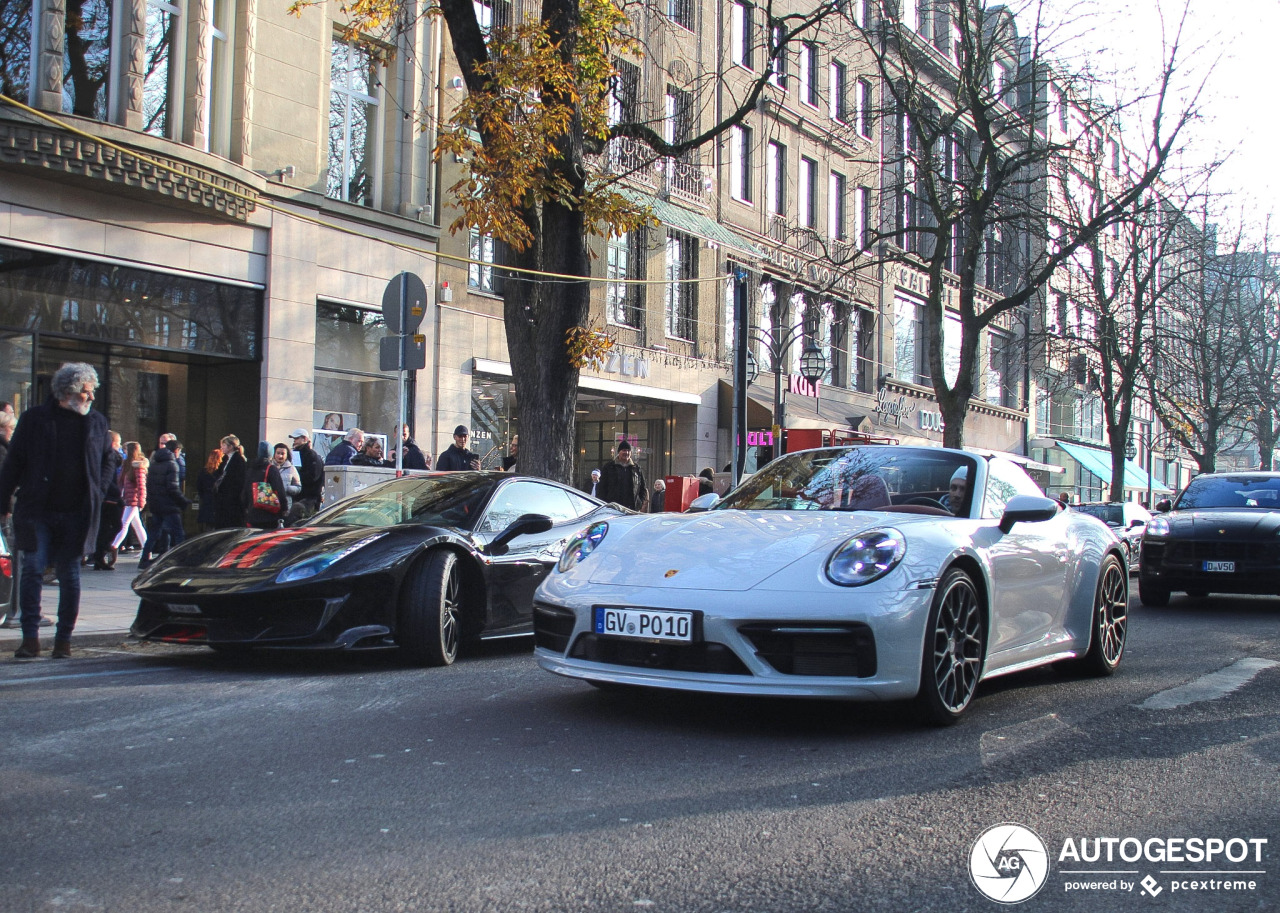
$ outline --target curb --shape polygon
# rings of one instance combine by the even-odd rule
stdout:
[[[109,646],[142,642],[133,638],[126,629],[112,632],[73,633],[71,641],[73,647],[92,647]],[[21,642],[21,635],[0,638],[0,659],[4,659],[6,654],[10,654],[8,658],[12,658],[11,653],[18,648]],[[42,633],[40,637],[42,646],[47,642],[51,647],[53,639],[52,628],[41,629],[49,632],[47,636]]]

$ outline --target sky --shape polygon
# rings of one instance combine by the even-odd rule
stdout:
[[[1273,236],[1280,231],[1280,103],[1277,99],[1275,36],[1280,35],[1280,0],[1043,0],[1053,13],[1064,18],[1058,34],[1072,56],[1088,60],[1100,69],[1113,71],[1119,80],[1138,84],[1153,78],[1164,56],[1161,17],[1170,36],[1185,8],[1187,15],[1182,44],[1189,54],[1183,87],[1205,83],[1199,106],[1203,118],[1191,125],[1184,160],[1188,165],[1212,161],[1230,153],[1209,186],[1224,198],[1218,200],[1220,225],[1241,225],[1252,238],[1260,238],[1262,221],[1268,213],[1276,214]]]

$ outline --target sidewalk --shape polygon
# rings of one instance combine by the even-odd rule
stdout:
[[[139,600],[129,587],[137,573],[138,551],[119,555],[115,571],[96,571],[90,566],[82,567],[80,608],[72,644],[83,644],[90,638],[95,642],[116,642],[125,640],[136,613]],[[48,584],[44,587],[42,599],[43,616],[57,621],[58,584]],[[21,630],[0,628],[0,659],[13,652],[21,642]],[[46,648],[51,647],[54,634],[53,626],[40,629],[41,641],[48,641]]]

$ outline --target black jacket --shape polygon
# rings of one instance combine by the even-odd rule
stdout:
[[[624,465],[615,460],[601,467],[601,476],[596,495],[602,500],[619,504],[636,511],[645,511],[648,500],[648,492],[643,473],[635,463]]]
[[[404,452],[401,465],[403,469],[409,469],[426,470],[430,468],[427,464],[425,456],[414,439],[411,437],[404,442]]]
[[[166,448],[160,448],[156,453],[149,467],[147,480],[148,506],[154,516],[165,516],[179,514],[191,503],[183,494],[180,483],[180,469],[178,461],[174,454]]]
[[[471,461],[479,459],[478,455],[470,451],[459,448],[456,444],[452,444],[445,451],[440,454],[435,463],[435,468],[440,471],[472,470]]]
[[[33,407],[22,413],[11,439],[9,452],[0,470],[0,515],[12,511],[15,538],[18,549],[29,551],[36,549],[36,522],[43,518],[50,495],[54,471],[50,455],[57,452],[56,441],[55,409],[63,408],[51,397],[44,405]],[[91,411],[85,418],[85,445],[82,464],[86,477],[88,501],[84,515],[85,552],[93,551],[94,545],[87,537],[96,534],[106,480],[108,420],[101,412]]]
[[[243,494],[247,473],[247,464],[244,456],[234,450],[230,456],[225,458],[216,479],[215,518],[215,526],[220,529],[241,527],[245,526],[245,512]]]
[[[296,449],[300,456],[299,476],[301,481],[301,491],[298,498],[302,500],[314,500],[317,505],[322,501],[325,471],[324,462],[320,456],[308,443]]]
[[[119,481],[119,473],[124,461],[123,454],[113,448],[108,448],[106,455],[103,469],[104,475],[104,502],[113,503],[120,503],[122,499]]]

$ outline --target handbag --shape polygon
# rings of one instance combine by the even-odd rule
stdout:
[[[274,489],[267,480],[270,469],[269,465],[264,472],[264,481],[254,483],[252,494],[252,504],[253,508],[266,513],[273,514],[279,513],[281,509],[280,501]]]

